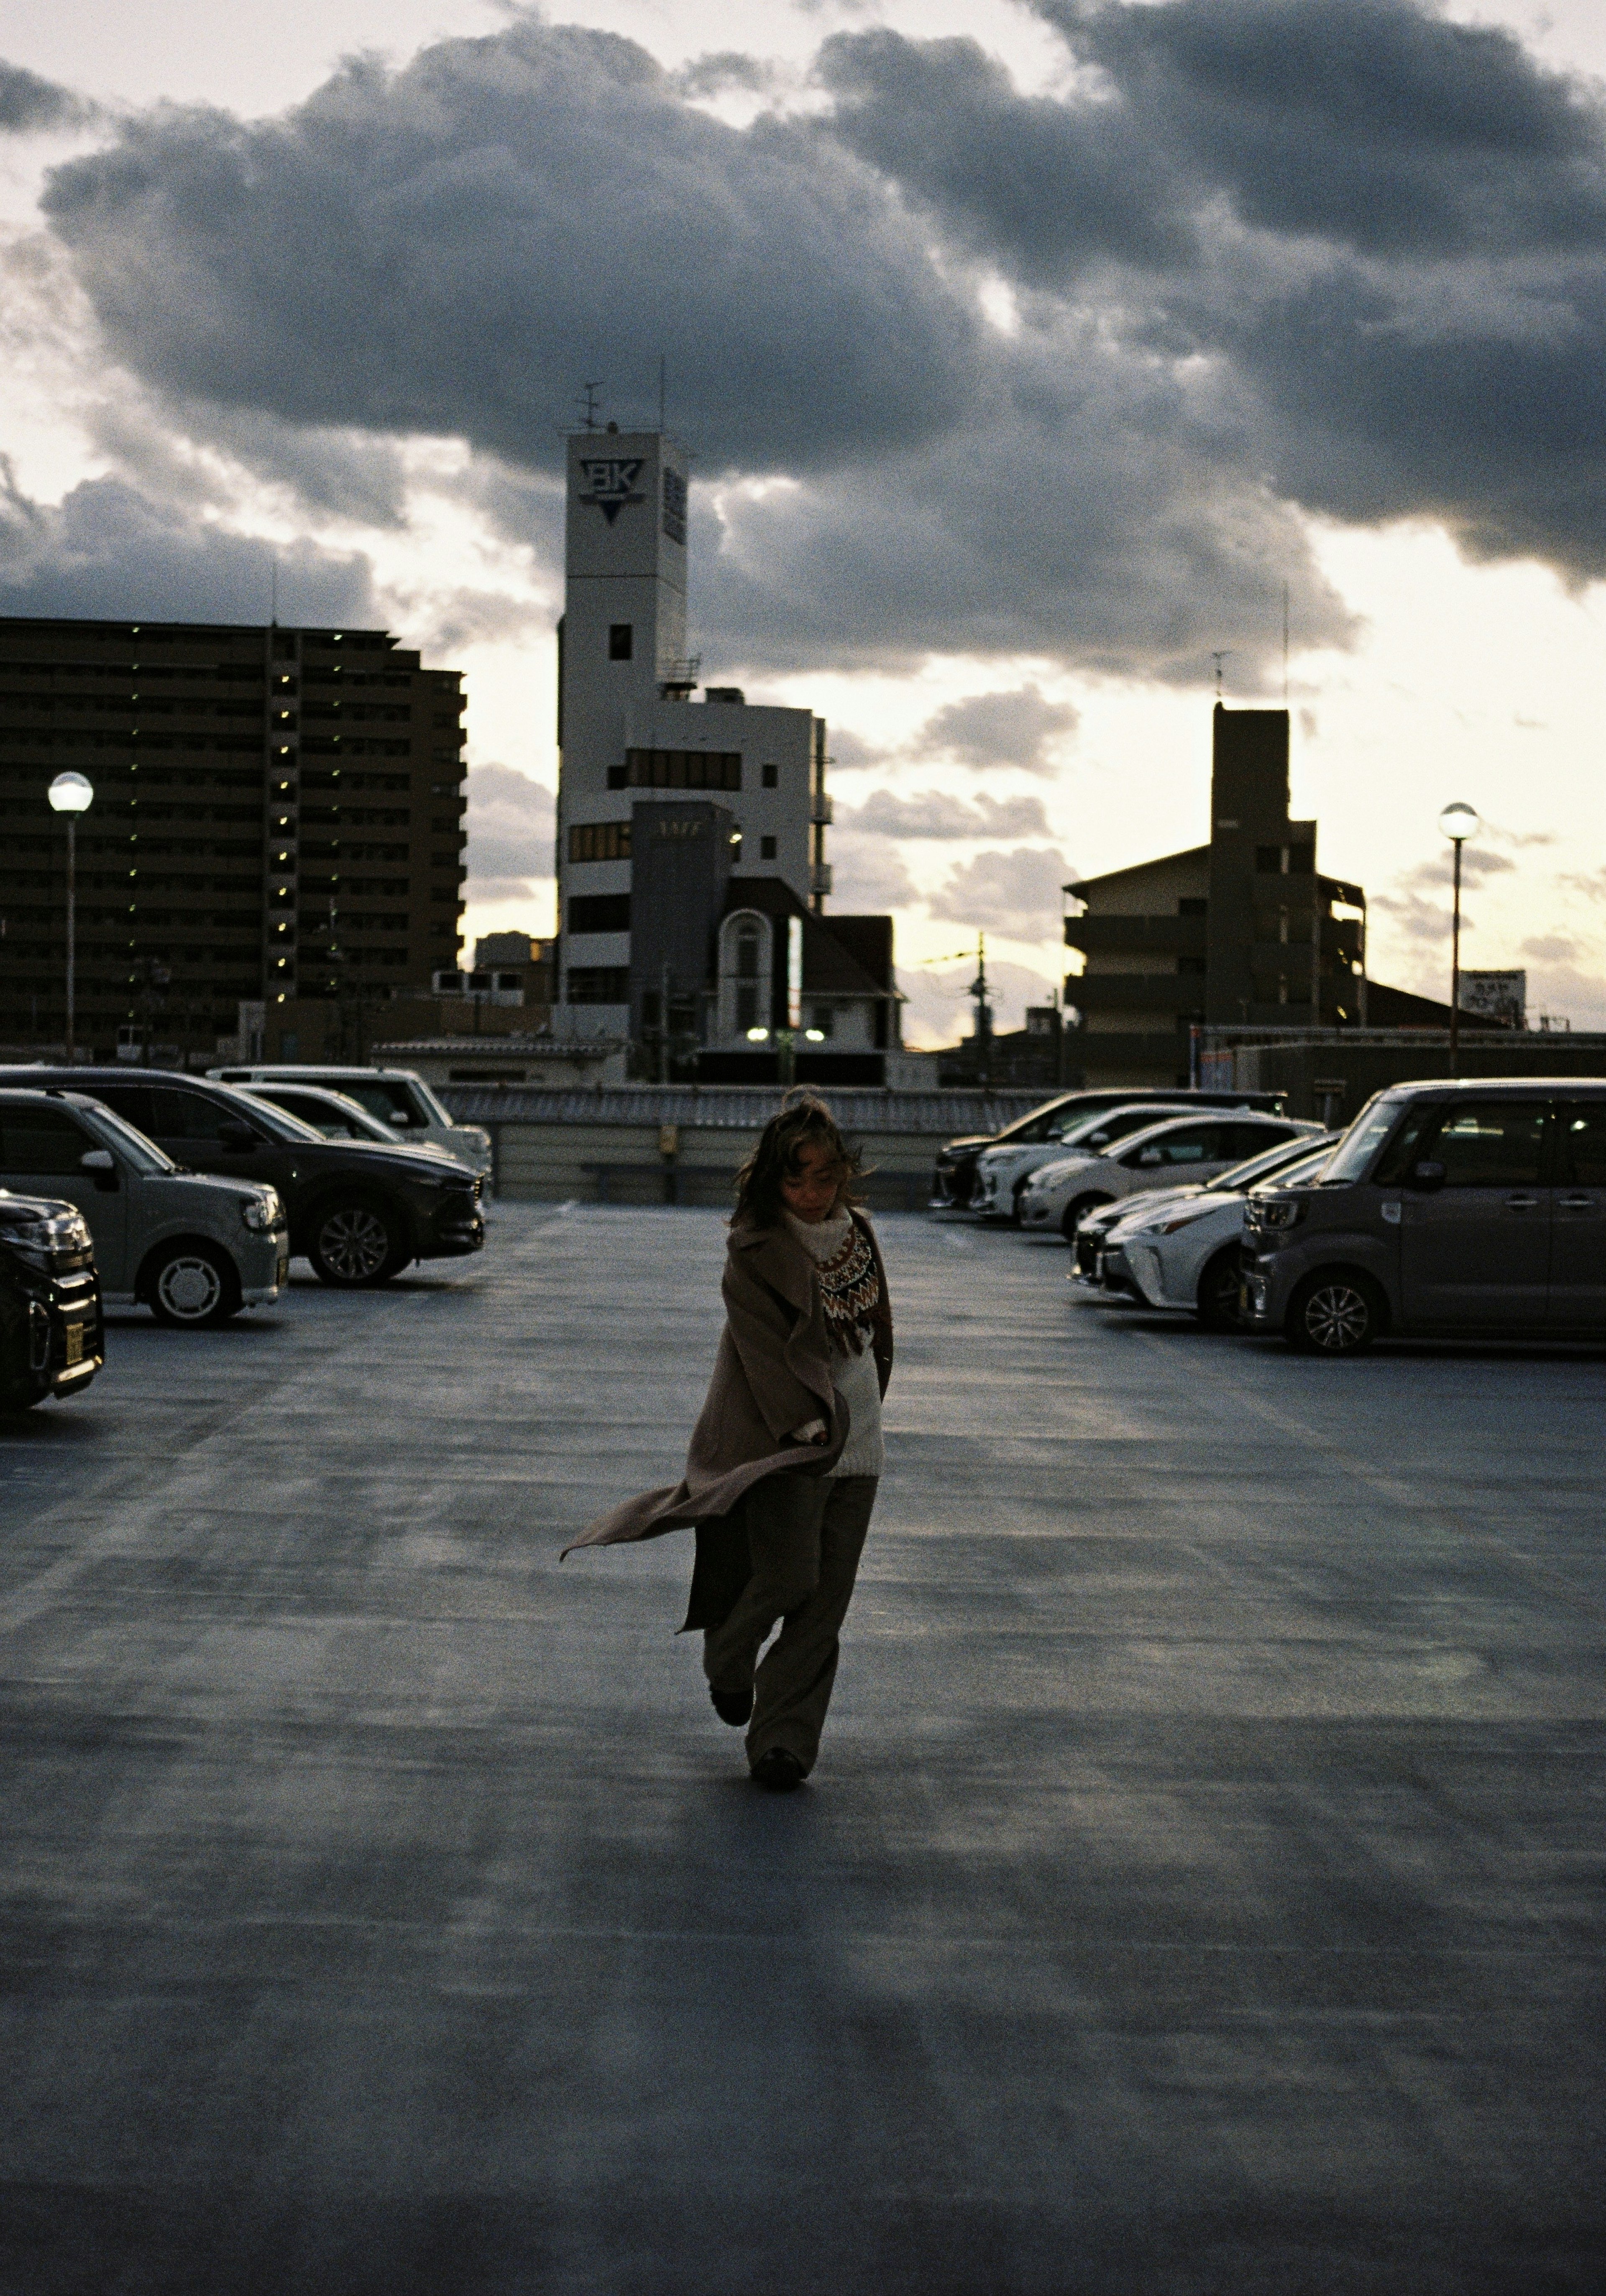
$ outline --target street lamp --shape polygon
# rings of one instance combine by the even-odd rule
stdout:
[[[74,1062],[75,988],[76,824],[78,816],[86,811],[94,800],[94,787],[84,775],[70,770],[56,776],[48,787],[48,800],[53,810],[66,816],[68,841],[66,924],[67,928],[65,1062],[70,1066]]]
[[[1437,819],[1442,832],[1452,841],[1454,851],[1454,873],[1451,1017],[1450,1021],[1449,1065],[1452,1076],[1458,1074],[1459,1051],[1459,1011],[1461,908],[1462,849],[1465,842],[1478,835],[1482,825],[1475,808],[1462,801],[1454,801],[1444,808]]]

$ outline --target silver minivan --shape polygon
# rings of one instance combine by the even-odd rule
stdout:
[[[1355,1353],[1385,1333],[1575,1338],[1606,1335],[1606,1078],[1514,1078],[1400,1084],[1376,1095],[1355,1119],[1317,1181],[1252,1196],[1246,1216],[1242,1275],[1245,1327],[1256,1332],[1281,1331],[1294,1347],[1330,1355]]]
[[[165,1324],[194,1328],[220,1324],[246,1308],[276,1303],[287,1279],[289,1230],[278,1193],[271,1186],[195,1175],[181,1169],[156,1144],[89,1096],[63,1090],[0,1089],[0,1185],[14,1193],[62,1199],[75,1205],[88,1223],[104,1299],[143,1300]]]
[[[212,1079],[238,1086],[259,1084],[323,1086],[349,1095],[410,1144],[440,1146],[477,1172],[489,1175],[492,1162],[490,1135],[481,1127],[457,1124],[426,1082],[413,1070],[319,1064],[258,1064],[247,1066],[219,1066],[206,1071]]]

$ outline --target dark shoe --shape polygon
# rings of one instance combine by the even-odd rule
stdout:
[[[754,1705],[754,1690],[750,1687],[738,1691],[723,1691],[711,1686],[710,1695],[716,1712],[723,1722],[733,1726],[743,1726],[750,1720]]]
[[[771,1792],[785,1792],[794,1790],[803,1783],[805,1773],[803,1764],[787,1749],[774,1746],[765,1753],[753,1767],[752,1775],[755,1783]]]

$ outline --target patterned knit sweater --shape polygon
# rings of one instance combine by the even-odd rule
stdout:
[[[879,1288],[873,1255],[850,1215],[844,1211],[826,1221],[810,1224],[784,1213],[787,1228],[814,1263],[832,1349],[832,1384],[847,1409],[850,1432],[844,1450],[830,1472],[832,1477],[881,1475],[884,1466],[879,1375],[870,1341],[873,1314],[879,1302]],[[801,1440],[824,1430],[822,1420],[795,1431]]]

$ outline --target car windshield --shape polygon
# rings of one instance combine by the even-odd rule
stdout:
[[[1322,1176],[1322,1185],[1342,1185],[1361,1178],[1388,1135],[1406,1102],[1398,1096],[1378,1095],[1363,1108],[1341,1139]]]
[[[1088,1145],[1095,1134],[1100,1136],[1099,1149],[1148,1128],[1173,1114],[1180,1116],[1191,1112],[1182,1106],[1172,1109],[1152,1103],[1106,1111],[1071,1121],[1058,1136],[1064,1145]]]
[[[156,1144],[103,1104],[97,1104],[92,1111],[82,1111],[96,1132],[121,1152],[136,1169],[144,1174],[177,1171],[180,1168]]]
[[[1309,1184],[1318,1179],[1326,1169],[1332,1152],[1330,1144],[1322,1146],[1315,1152],[1296,1160],[1273,1172],[1264,1175],[1258,1185],[1268,1189],[1290,1185]]]
[[[1211,1184],[1213,1193],[1245,1192],[1261,1180],[1303,1165],[1309,1156],[1313,1144],[1308,1139],[1291,1144],[1286,1141],[1268,1150],[1264,1150],[1217,1177]],[[1323,1161],[1330,1152],[1333,1144],[1331,1139],[1320,1144]]]
[[[293,1142],[322,1142],[324,1136],[309,1124],[281,1109],[243,1091],[239,1099],[249,1103],[249,1114],[244,1107],[239,1111],[243,1121],[259,1121],[275,1137]]]

